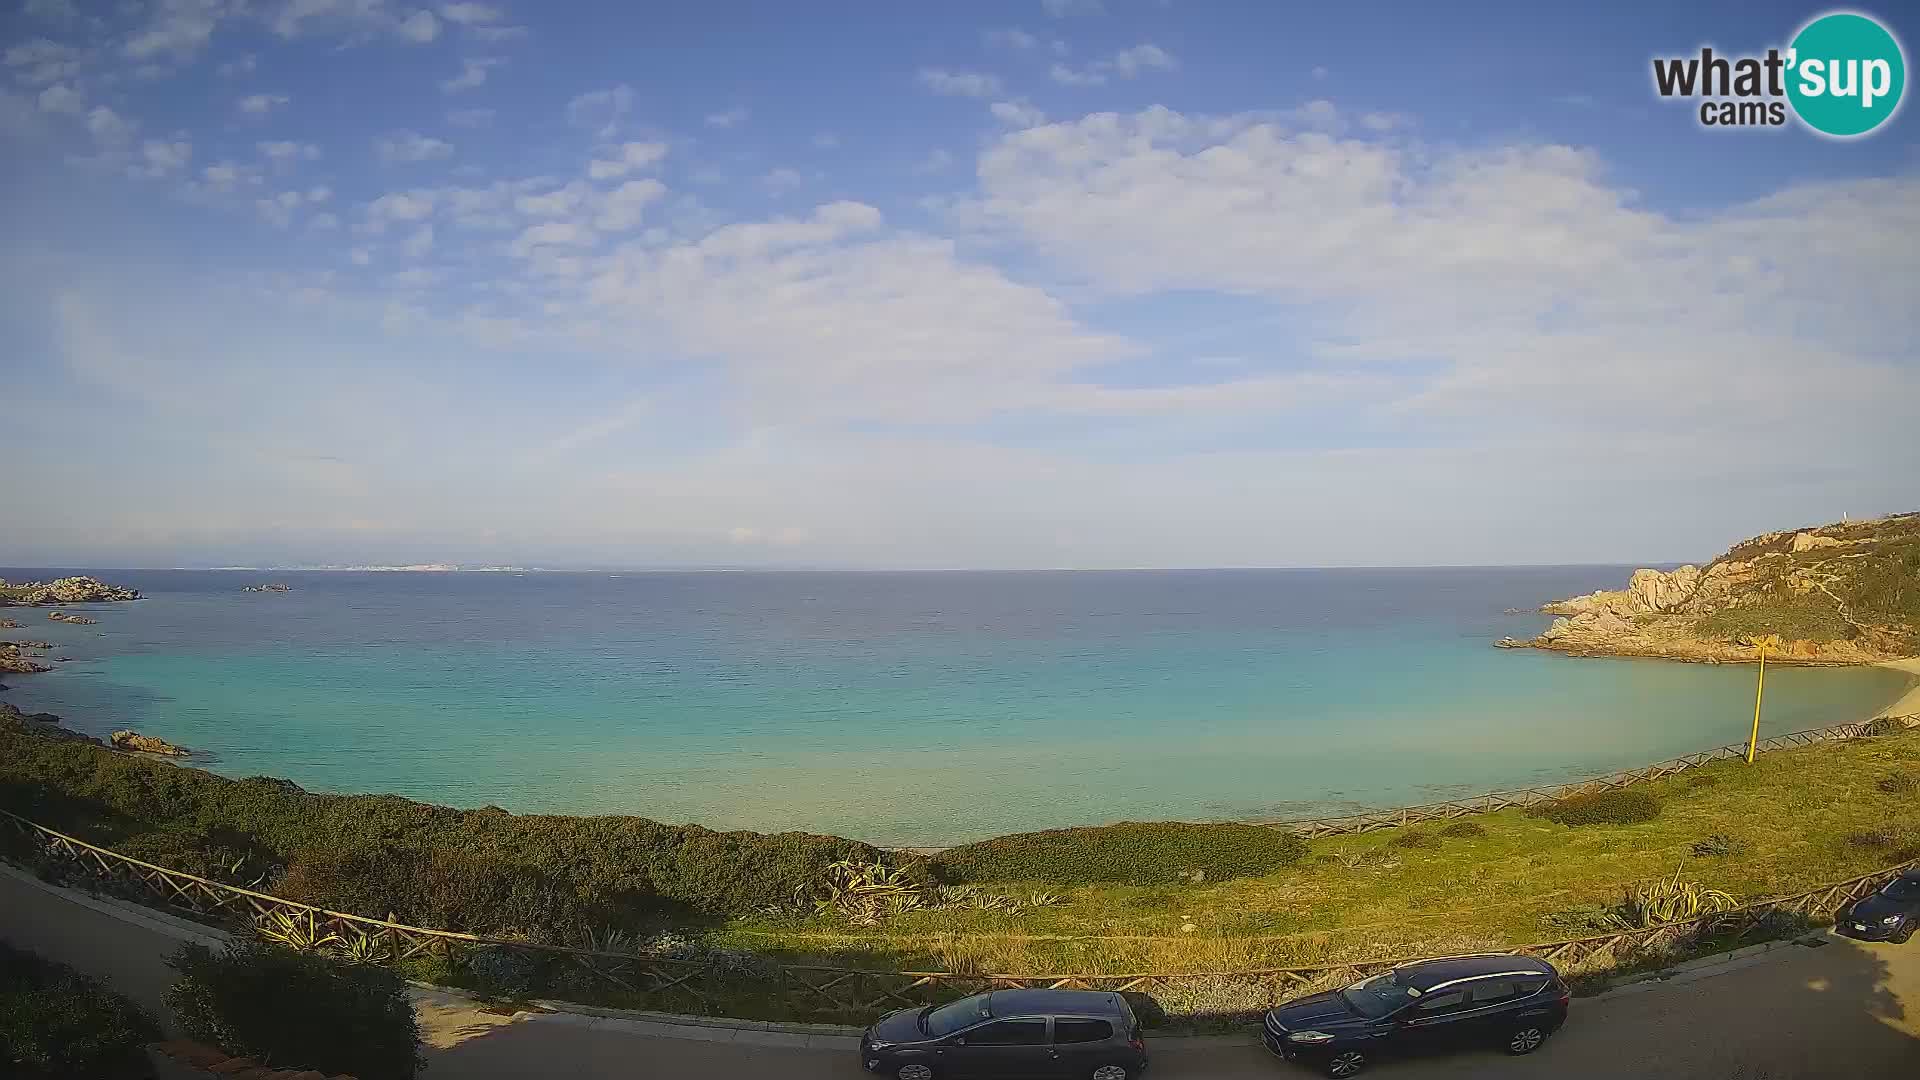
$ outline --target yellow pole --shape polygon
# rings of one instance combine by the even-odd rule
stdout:
[[[1752,730],[1746,760],[1748,764],[1752,764],[1757,744],[1757,735],[1764,689],[1764,679],[1766,643],[1763,641],[1758,644],[1759,654],[1759,671],[1756,694],[1756,702]]]

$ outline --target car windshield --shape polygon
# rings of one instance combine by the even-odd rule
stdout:
[[[931,1037],[941,1037],[990,1017],[987,995],[977,995],[936,1008],[923,1015],[920,1026]]]
[[[1380,1018],[1398,1010],[1416,997],[1417,993],[1399,983],[1394,973],[1387,973],[1354,984],[1340,991],[1344,999],[1357,1011],[1370,1018]]]
[[[1883,888],[1882,894],[1890,898],[1903,900],[1914,899],[1920,899],[1920,878],[1902,877],[1891,882]]]

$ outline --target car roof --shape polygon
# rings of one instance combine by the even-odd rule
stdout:
[[[1125,1005],[1116,993],[1095,991],[1043,989],[1011,989],[991,992],[987,1009],[993,1017],[1025,1015],[1072,1014],[1119,1017],[1125,1015]]]
[[[1549,976],[1558,974],[1554,968],[1544,961],[1525,956],[1504,954],[1493,954],[1445,958],[1418,962],[1396,969],[1396,981],[1403,985],[1425,992],[1439,985],[1464,979],[1519,972]]]

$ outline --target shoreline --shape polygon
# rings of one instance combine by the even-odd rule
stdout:
[[[1920,716],[1920,657],[1907,659],[1879,661],[1875,666],[1901,671],[1913,676],[1913,681],[1901,696],[1875,714],[1874,719],[1882,718]]]

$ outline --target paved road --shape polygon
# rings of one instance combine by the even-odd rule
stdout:
[[[1514,1060],[1493,1052],[1381,1065],[1371,1075],[1408,1080],[1483,1078],[1769,1080],[1920,1077],[1920,941],[1906,946],[1868,945],[1827,937],[1825,946],[1780,949],[1739,970],[1575,1002],[1569,1026],[1532,1057]],[[798,1080],[848,1080],[865,1075],[847,1051],[764,1044],[806,1040],[748,1032],[724,1042],[641,1036],[622,1022],[522,1013],[498,1016],[445,996],[423,995],[418,1006],[430,1046],[428,1080],[502,1080],[526,1077],[563,1077],[567,1080],[770,1077]],[[109,904],[83,905],[0,869],[0,937],[90,971],[158,1011],[170,974],[161,959],[179,945],[165,919],[142,925]],[[1250,1039],[1158,1040],[1152,1075],[1161,1080],[1265,1080],[1313,1075],[1274,1061]]]

